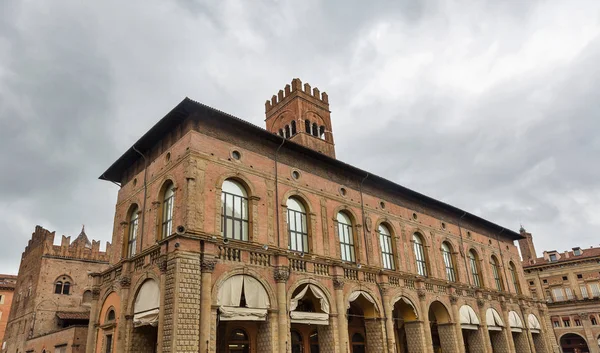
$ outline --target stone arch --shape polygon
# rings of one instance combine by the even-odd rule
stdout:
[[[375,223],[374,224],[373,231],[377,232],[378,227],[383,224],[389,229],[392,236],[393,237],[395,237],[400,234],[396,229],[396,228],[393,223],[389,218],[385,217],[378,217]]]
[[[318,281],[311,278],[306,278],[304,279],[300,279],[295,282],[288,288],[286,297],[289,302],[292,298],[293,293],[299,288],[304,285],[311,284],[318,287],[325,294],[326,298],[330,305],[331,312],[332,314],[336,313],[337,309],[336,305],[334,303],[333,298],[328,288]]]
[[[343,204],[338,206],[333,210],[333,216],[332,220],[337,223],[337,214],[340,212],[345,213],[350,217],[352,222],[355,227],[360,224],[359,223],[360,217],[359,218],[357,214],[351,207]]]
[[[580,334],[573,332],[564,332],[566,333],[562,333],[559,337],[557,337],[561,351],[565,352],[565,348],[572,348],[570,347],[564,347],[567,346],[575,345],[575,344],[571,342],[570,344],[566,342],[567,339],[571,340],[573,339],[582,340],[579,342],[585,344],[585,349],[584,349],[579,345],[583,352],[589,352],[589,344],[586,338]],[[594,344],[594,342],[591,343]]]
[[[165,189],[169,182],[173,184],[174,187],[177,191],[178,185],[175,181],[174,175],[168,174],[162,177],[159,184],[160,186],[156,192],[155,193],[155,200],[162,202],[162,199],[161,199]]]
[[[156,275],[156,274],[152,272],[146,271],[143,275],[138,278],[136,283],[132,286],[133,290],[129,292],[134,294],[128,298],[127,305],[127,310],[128,314],[133,315],[134,306],[135,300],[143,284],[148,280],[153,280],[160,284],[160,277]]]
[[[271,309],[277,309],[277,298],[273,289],[269,282],[265,279],[257,272],[251,269],[245,268],[238,268],[230,270],[226,273],[222,274],[214,283],[211,290],[211,305],[217,305],[218,294],[219,290],[225,281],[231,277],[238,275],[244,275],[251,276],[262,284],[268,295]]]
[[[289,121],[290,120],[295,120],[296,118],[293,113],[290,109],[286,109],[284,110],[278,114],[276,118],[271,120],[270,123],[270,130],[272,130],[274,126],[278,125],[279,123],[287,117],[290,117]],[[281,126],[285,125],[286,124],[282,124]]]
[[[303,113],[302,118],[303,120],[307,120],[307,119],[311,121],[311,123],[316,123],[318,127],[319,126],[324,125],[328,127],[324,118],[317,112],[313,110],[308,110]],[[308,117],[312,115],[314,118],[309,119]]]
[[[373,299],[374,303],[372,303],[374,308],[375,312],[373,317],[379,318],[383,318],[383,307],[381,302],[379,296],[375,295],[373,291],[368,288],[357,285],[353,285],[348,292],[344,297],[344,302],[347,308],[350,304],[349,300],[353,293],[359,291],[363,292],[369,295],[371,299]],[[366,313],[365,316],[366,318]]]
[[[392,299],[391,304],[394,311],[396,306],[399,302],[404,303],[408,306],[410,306],[410,312],[408,307],[402,308],[407,310],[406,311],[402,310],[400,313],[403,317],[405,321],[415,321],[422,317],[419,311],[418,305],[415,305],[415,300],[411,299],[407,294],[400,294]]]
[[[301,202],[304,206],[308,214],[314,213],[314,208],[310,202],[309,203],[309,199],[307,195],[301,191],[297,189],[291,189],[284,193],[284,194],[280,201],[280,205],[284,207],[286,207],[286,203],[289,198],[296,198],[301,201]]]
[[[445,304],[438,300],[434,300],[429,306],[429,312],[433,314],[435,317],[438,323],[444,324],[447,323],[451,323],[452,321],[450,314],[450,312],[447,308]]]
[[[240,172],[229,171],[222,174],[216,179],[215,186],[219,200],[221,196],[220,193],[222,189],[222,185],[225,180],[230,179],[239,183],[246,189],[247,194],[248,198],[256,196],[256,189],[253,183],[244,174]],[[220,208],[220,202],[219,205]]]
[[[98,316],[97,320],[101,325],[105,322],[107,313],[109,309],[113,309],[115,312],[117,321],[120,315],[120,297],[116,291],[107,291],[104,296],[102,302],[101,300],[102,305],[100,306],[100,310],[98,310]]]

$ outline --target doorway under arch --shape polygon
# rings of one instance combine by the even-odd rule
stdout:
[[[416,347],[415,345],[409,346],[407,342],[407,333],[419,337],[423,336],[422,326],[421,322],[417,321],[418,317],[416,309],[413,303],[407,298],[401,296],[394,304],[392,313],[392,317],[394,325],[394,331],[396,350],[399,353],[411,353],[419,351],[423,348],[421,347]]]
[[[450,318],[449,310],[439,301],[435,301],[430,304],[428,314],[433,352],[436,353],[446,353],[455,352],[456,348],[455,344],[456,340],[456,332]]]
[[[382,325],[384,321],[379,319],[379,313],[375,301],[371,295],[363,291],[355,291],[350,295],[349,299],[347,316],[348,320],[348,333],[350,349],[350,353],[361,353],[370,351],[370,346],[384,346],[382,333],[383,329]]]
[[[573,333],[567,333],[560,338],[560,343],[561,349],[563,353],[588,353],[589,349],[586,340],[581,336],[577,334]]]

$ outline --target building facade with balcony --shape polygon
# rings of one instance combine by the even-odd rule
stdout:
[[[266,102],[266,129],[185,98],[107,169],[100,178],[120,185],[116,206],[113,243],[110,268],[94,275],[90,328],[87,342],[88,352],[312,352],[397,352],[416,353],[509,352],[513,353],[557,351],[545,303],[531,299],[515,244],[521,235],[472,214],[336,160],[328,95],[296,79]]]
[[[559,252],[554,250],[542,252],[544,256],[537,258],[532,236],[522,228],[523,239],[519,240],[521,250],[526,281],[533,298],[542,300],[547,302],[549,319],[552,325],[558,343],[564,353],[600,353],[600,248],[586,248],[576,247],[569,251]]]

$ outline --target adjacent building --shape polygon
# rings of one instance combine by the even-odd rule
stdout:
[[[62,237],[61,245],[54,245],[55,233],[37,226],[22,256],[15,287],[13,300],[5,336],[5,345],[2,352],[15,353],[42,353],[85,353],[90,310],[92,298],[92,278],[90,274],[105,270],[108,266],[108,256],[111,244],[107,244],[106,251],[100,251],[100,242],[90,242],[83,229],[72,243],[70,237]]]
[[[585,248],[575,247],[568,251],[560,252],[554,250],[544,251],[542,257],[537,257],[531,234],[521,228],[521,233],[524,238],[518,241],[523,258],[523,266],[528,287],[534,298],[547,301],[548,313],[557,341],[561,348],[563,353],[600,353],[600,248],[596,247]]]
[[[99,178],[120,184],[116,207],[110,267],[93,275],[87,353],[130,352],[323,352],[396,352],[421,353],[446,352],[525,353],[558,352],[545,301],[532,299],[514,240],[521,240],[524,235],[335,159],[334,137],[328,95],[296,79],[265,103],[267,130],[187,98],[177,105],[104,172]]]
[[[4,336],[8,320],[17,277],[12,275],[8,275],[0,274],[0,347],[4,347]]]

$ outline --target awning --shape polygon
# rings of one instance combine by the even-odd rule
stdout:
[[[361,294],[364,298],[370,302],[377,308],[376,302],[375,301],[371,296],[371,295],[366,292],[359,290],[353,292],[348,299],[348,302],[347,307],[350,308],[350,303],[356,300]]]
[[[464,329],[477,330],[479,327],[480,321],[477,316],[474,310],[468,305],[464,305],[460,308],[459,312],[461,327]]]
[[[497,331],[501,331],[504,326],[504,324],[499,314],[496,310],[492,308],[488,308],[486,312],[486,324],[489,330]]]
[[[246,308],[242,307],[226,307],[222,306],[218,308],[220,313],[219,318],[222,321],[266,321],[267,313],[267,309]]]
[[[136,297],[134,305],[134,314],[133,321],[134,327],[144,326],[146,325],[157,326],[158,322],[160,302],[160,292],[158,283],[154,280],[150,279],[143,283]]]
[[[329,325],[329,314],[325,313],[302,312],[296,311],[292,311],[290,314],[291,322],[294,323],[306,324],[319,325]]]
[[[226,280],[219,289],[217,300],[219,306],[220,320],[225,321],[262,321],[266,320],[267,310],[270,305],[268,295],[264,287],[258,280],[253,277],[245,275],[235,275]],[[246,306],[240,308],[242,292],[244,295]]]
[[[529,314],[528,319],[528,326],[531,332],[534,333],[540,333],[541,329],[541,326],[538,319],[537,318],[534,314]]]
[[[521,332],[524,327],[521,319],[519,315],[514,311],[510,311],[508,315],[509,321],[509,325],[512,332]]]
[[[309,289],[312,293],[320,302],[321,309],[324,313],[329,314],[330,312],[330,306],[325,295],[321,289],[314,285],[308,283],[304,288],[298,295],[291,300],[290,307],[290,311],[294,311],[297,307],[300,300],[305,296]]]

